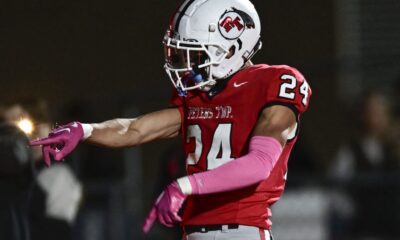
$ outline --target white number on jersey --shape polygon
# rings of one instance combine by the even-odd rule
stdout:
[[[189,143],[193,137],[195,140],[195,152],[193,153],[189,153],[187,157],[187,164],[189,165],[193,165],[197,164],[197,163],[200,158],[202,152],[203,146],[201,138],[201,130],[199,126],[200,125],[189,125],[187,131],[187,135],[186,142]]]
[[[281,76],[281,80],[285,81],[280,87],[279,96],[280,97],[293,100],[294,98],[295,100],[295,92],[292,91],[296,88],[297,80],[294,76],[286,74],[285,74]],[[303,95],[302,103],[305,107],[307,104],[307,102],[309,94],[309,87],[308,83],[304,80],[302,85],[300,86],[299,91],[301,95]]]
[[[302,103],[305,107],[307,104],[307,103],[309,92],[309,86],[307,82],[308,81],[304,81],[302,85],[300,87],[300,92],[303,96]]]
[[[294,99],[295,97],[295,93],[293,92],[288,92],[288,88],[289,90],[293,90],[296,86],[296,83],[297,81],[295,77],[291,75],[285,74],[281,76],[281,80],[285,81],[289,80],[291,82],[285,82],[281,85],[279,95],[280,97],[290,99]]]
[[[207,156],[208,166],[208,170],[213,169],[226,163],[232,160],[231,155],[231,141],[230,143],[231,128],[232,124],[219,124],[214,134],[212,144],[209,152]],[[217,156],[220,155],[220,157]]]
[[[210,150],[207,156],[207,165],[208,170],[213,169],[226,163],[232,160],[231,153],[231,132],[232,124],[226,123],[224,124],[219,124],[214,133]],[[196,165],[200,158],[202,153],[203,147],[201,136],[201,128],[197,125],[189,125],[187,133],[187,144],[192,139],[190,138],[195,138],[195,149],[194,153],[189,153],[187,157],[187,165]]]

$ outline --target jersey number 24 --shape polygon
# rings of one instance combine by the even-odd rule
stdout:
[[[206,158],[207,162],[207,170],[213,169],[226,163],[232,160],[231,153],[231,133],[232,123],[224,123],[218,125],[214,133],[212,143],[210,149],[207,154]],[[187,129],[187,133],[186,142],[188,143],[194,139],[195,143],[195,148],[194,152],[188,154],[187,158],[187,162],[188,166],[197,164],[200,158],[203,153],[203,146],[202,135],[200,126],[196,124],[197,125],[189,125]]]

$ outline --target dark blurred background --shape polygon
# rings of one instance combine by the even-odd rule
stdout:
[[[400,131],[400,2],[396,0],[257,1],[253,0],[261,19],[263,48],[255,57],[254,63],[286,64],[297,68],[305,75],[314,92],[308,112],[303,116],[300,137],[290,160],[287,191],[274,210],[274,230],[277,240],[292,239],[400,239],[400,206],[399,143]],[[171,0],[123,1],[85,1],[3,0],[0,4],[0,98],[4,112],[27,101],[45,102],[46,110],[23,106],[35,125],[45,122],[51,127],[74,120],[85,122],[98,122],[117,117],[132,117],[167,106],[172,86],[163,69],[162,39],[170,17],[180,2]],[[182,174],[183,158],[179,150],[180,139],[169,141],[161,141],[130,149],[117,150],[103,149],[82,144],[66,161],[70,174],[81,190],[77,212],[67,225],[68,237],[79,240],[142,239],[140,228],[153,200],[168,182]],[[156,226],[147,239],[176,239],[177,230],[171,230]],[[46,120],[34,118],[37,111],[47,111]]]

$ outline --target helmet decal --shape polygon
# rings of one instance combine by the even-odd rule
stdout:
[[[226,10],[222,16],[221,16],[218,24],[218,28],[222,36],[227,39],[232,40],[239,38],[245,29],[246,28],[255,28],[255,24],[252,18],[246,13],[242,11],[235,8],[232,8],[232,10]]]

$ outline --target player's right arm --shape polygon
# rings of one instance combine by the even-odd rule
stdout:
[[[42,145],[43,156],[45,162],[49,167],[51,163],[50,156],[51,154],[57,161],[61,160],[71,152],[72,152],[81,140],[97,145],[108,147],[124,147],[133,146],[148,142],[153,140],[165,138],[170,138],[178,135],[181,124],[181,115],[178,108],[169,108],[140,116],[136,118],[128,119],[116,119],[94,124],[82,124],[78,122],[74,122],[52,130],[46,138],[31,141],[32,146]]]
[[[181,125],[181,118],[179,110],[176,108],[171,108],[150,113],[131,119],[115,119],[103,122],[102,123],[90,124],[93,130],[90,136],[84,141],[97,145],[108,147],[125,147],[139,145],[153,140],[174,137],[178,135]]]

